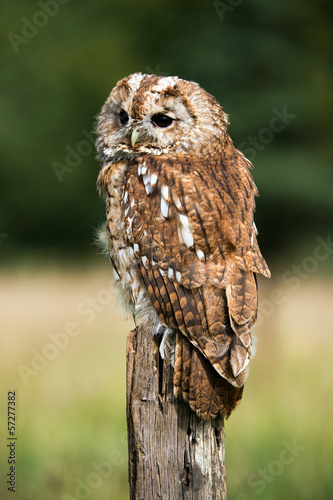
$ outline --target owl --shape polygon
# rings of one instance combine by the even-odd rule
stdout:
[[[97,185],[106,202],[108,252],[113,266],[115,285],[122,302],[138,324],[145,323],[147,331],[159,337],[161,355],[174,365],[173,383],[175,396],[183,398],[201,419],[208,419],[220,415],[228,417],[241,399],[252,350],[252,329],[257,317],[257,293],[256,274],[271,275],[259,249],[253,216],[257,190],[250,173],[251,163],[234,146],[228,134],[228,117],[214,97],[196,83],[178,78],[135,73],[119,81],[110,94],[98,117],[96,145],[101,165]]]

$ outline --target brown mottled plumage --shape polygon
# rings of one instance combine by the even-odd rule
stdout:
[[[254,272],[269,276],[269,271],[258,246],[253,216],[257,191],[249,170],[251,164],[233,145],[227,131],[228,119],[221,106],[197,84],[174,77],[134,74],[120,81],[112,91],[100,114],[97,132],[97,147],[102,165],[97,185],[106,198],[109,255],[114,268],[115,282],[125,305],[139,323],[146,321],[161,338],[161,353],[169,355],[174,363],[174,389],[176,395],[185,399],[199,416],[206,419],[221,414],[228,417],[241,398],[252,347],[251,331],[257,316],[257,288]]]

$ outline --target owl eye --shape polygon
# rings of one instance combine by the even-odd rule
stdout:
[[[122,109],[119,114],[119,119],[121,123],[121,124],[125,125],[129,121],[129,117],[126,111]]]
[[[160,113],[153,115],[151,119],[156,126],[163,128],[170,126],[174,120],[170,117],[164,114]]]

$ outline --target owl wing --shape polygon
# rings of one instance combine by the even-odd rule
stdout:
[[[128,171],[124,193],[124,206],[129,244],[139,244],[140,255],[159,264],[160,268],[171,275],[173,270],[175,279],[189,289],[208,283],[224,288],[233,282],[238,269],[270,276],[269,270],[260,252],[257,241],[257,231],[253,221],[253,214],[255,207],[254,198],[258,193],[249,170],[250,162],[230,144],[219,158],[207,157],[203,159],[181,155],[169,158],[154,156],[144,158],[137,164],[132,164]]]
[[[128,242],[133,248],[137,264],[156,311],[162,324],[179,330],[183,335],[177,335],[174,382],[177,394],[183,396],[200,415],[206,417],[221,412],[228,415],[240,398],[246,375],[245,369],[251,356],[251,330],[257,314],[257,290],[254,273],[270,274],[258,247],[255,228],[253,224],[254,198],[257,192],[248,168],[248,161],[229,143],[220,157],[193,158],[183,155],[168,158],[161,156],[143,157],[128,168],[123,196],[123,204]]]

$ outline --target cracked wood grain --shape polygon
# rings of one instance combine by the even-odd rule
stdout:
[[[141,325],[129,334],[127,342],[127,411],[129,466],[130,500],[226,500],[226,484],[224,454],[224,422],[220,417],[206,421],[199,419],[184,401],[173,397],[173,368],[159,356],[158,342],[151,332]]]

